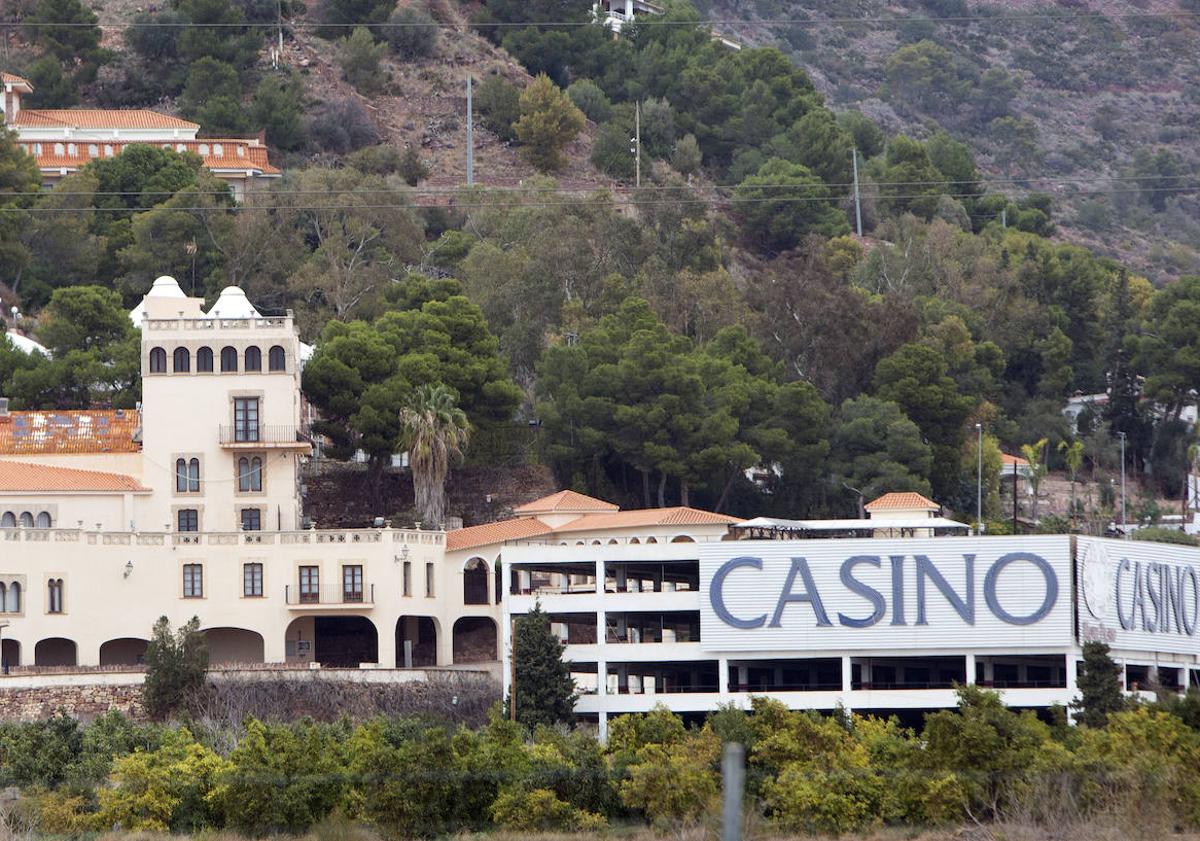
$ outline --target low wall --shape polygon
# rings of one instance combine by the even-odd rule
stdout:
[[[103,667],[64,667],[43,671],[23,670],[0,676],[0,720],[36,720],[50,717],[60,711],[86,722],[113,708],[136,719],[145,718],[141,703],[141,688],[145,675],[144,669]],[[228,689],[241,685],[283,685],[310,686],[320,684],[345,688],[375,685],[380,688],[427,683],[439,684],[458,676],[499,681],[499,663],[486,663],[470,668],[414,669],[363,668],[359,669],[258,667],[211,669],[207,676],[215,689]]]

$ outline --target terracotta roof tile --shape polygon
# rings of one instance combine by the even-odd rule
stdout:
[[[527,538],[549,533],[551,528],[533,517],[527,517],[501,521],[454,530],[448,533],[446,539],[446,548],[448,552],[473,548],[479,546],[501,543],[507,540]]]
[[[619,506],[609,502],[569,490],[563,490],[556,493],[516,507],[513,512],[520,514],[558,512],[569,513],[589,511],[619,511]]]
[[[71,411],[14,411],[0,418],[0,454],[73,453],[140,452],[140,444],[133,438],[140,425],[138,413],[132,410],[75,410]]]
[[[928,510],[940,510],[940,506],[919,493],[913,492],[891,492],[883,495],[864,506],[866,511],[909,510],[923,509]]]
[[[242,139],[196,141],[157,141],[144,144],[155,146],[169,145],[173,149],[183,145],[190,152],[198,154],[201,143],[207,147],[208,154],[201,156],[204,166],[211,170],[250,170],[263,175],[279,175],[281,171],[269,163],[267,148],[249,140]],[[92,156],[88,154],[88,146],[96,146],[101,153],[106,145],[113,146],[116,155],[133,143],[106,143],[96,140],[68,141],[35,141],[25,140],[22,145],[30,146],[34,143],[42,143],[43,153],[35,155],[39,167],[43,169],[61,169],[76,170],[102,155]],[[66,148],[69,141],[77,147],[76,155],[52,153],[56,142]],[[214,145],[220,145],[224,148],[221,156],[213,155]],[[244,155],[236,154],[239,148],[243,149]]]
[[[9,492],[111,491],[116,492],[150,492],[133,477],[121,474],[0,460],[0,493]]]
[[[29,87],[32,91],[32,84],[27,80],[14,74],[0,71],[0,84],[4,84],[23,85]]]
[[[145,109],[128,110],[106,109],[21,109],[13,121],[13,125],[37,125],[58,124],[88,129],[182,129],[199,130],[199,124]]]
[[[669,508],[640,509],[608,513],[586,514],[555,529],[555,532],[572,532],[663,525],[722,525],[740,522],[739,518],[688,507],[673,507]]]
[[[1028,460],[1023,457],[1002,453],[1002,464],[1009,466],[1015,464],[1019,466],[1028,466],[1029,464]]]

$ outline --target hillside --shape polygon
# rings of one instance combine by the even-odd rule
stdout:
[[[807,71],[836,110],[859,109],[890,133],[904,132],[923,139],[940,126],[970,145],[982,172],[990,179],[1019,179],[1012,192],[1025,189],[1052,194],[1061,236],[1123,260],[1156,281],[1200,270],[1200,203],[1195,192],[1200,156],[1194,133],[1200,119],[1200,9],[1192,0],[1013,0],[1000,4],[963,0],[712,0],[707,15],[747,43],[776,45]],[[1167,187],[1190,183],[1191,194],[1176,196]]]

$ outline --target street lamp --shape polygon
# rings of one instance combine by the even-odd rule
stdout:
[[[980,534],[982,530],[982,469],[983,465],[982,454],[982,423],[976,423],[975,426],[977,432],[977,507],[976,534]]]

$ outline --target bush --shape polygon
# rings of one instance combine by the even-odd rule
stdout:
[[[493,821],[504,829],[521,832],[582,831],[597,831],[605,828],[608,824],[602,815],[581,810],[561,800],[551,791],[539,788],[531,791],[511,791],[503,793],[496,799],[490,810]]]
[[[385,31],[385,37],[393,53],[406,60],[410,60],[432,56],[436,52],[438,40],[438,31],[436,23],[428,14],[410,7],[402,7],[393,12],[388,21],[389,25]]]
[[[416,147],[410,146],[404,152],[400,159],[398,170],[405,183],[414,187],[422,180],[429,175],[429,168],[420,157]]]
[[[514,125],[520,117],[520,90],[501,76],[488,76],[474,93],[474,106],[478,109],[482,125],[502,139],[510,141],[516,139]]]
[[[678,172],[685,175],[690,175],[699,170],[702,162],[702,154],[698,143],[694,135],[689,133],[685,135],[676,143],[671,159],[671,165]]]
[[[599,86],[589,79],[581,79],[572,83],[566,91],[573,104],[578,108],[592,121],[598,123],[606,122],[612,114],[612,104],[607,96]]]
[[[261,80],[256,89],[250,107],[251,120],[255,126],[264,130],[269,143],[283,150],[294,150],[302,147],[305,141],[304,125],[302,120],[303,108],[303,95],[301,86],[296,78],[291,76],[269,75]]]
[[[1174,528],[1164,527],[1148,527],[1133,531],[1130,537],[1134,540],[1157,542],[1191,546],[1200,545],[1200,540],[1195,536]]]
[[[376,93],[382,88],[385,79],[380,63],[386,50],[386,45],[376,43],[369,30],[365,27],[360,26],[355,28],[349,36],[341,41],[338,48],[337,61],[342,70],[344,78],[359,91],[365,94]]]
[[[520,117],[513,127],[517,137],[526,148],[527,154],[534,166],[543,171],[554,171],[560,169],[564,163],[562,149],[575,138],[586,125],[586,119],[583,114],[557,86],[544,74],[538,76],[521,94],[519,99]]]
[[[328,103],[309,120],[307,127],[308,141],[319,149],[339,154],[345,154],[379,142],[379,134],[365,108],[359,102],[349,99],[339,99]]]
[[[180,708],[203,687],[208,663],[208,652],[205,638],[199,631],[199,620],[195,616],[172,635],[169,620],[164,616],[157,621],[145,655],[146,673],[142,691],[143,705],[150,717],[161,719]]]
[[[651,822],[660,827],[698,822],[716,808],[719,791],[719,777],[716,770],[721,750],[721,741],[711,729],[706,728],[673,745],[650,743],[637,750],[635,763],[628,768],[628,777],[620,785],[621,800],[627,806],[642,811]]]
[[[345,161],[348,165],[364,173],[385,176],[399,171],[401,164],[401,151],[392,145],[381,144],[360,149],[349,156]]]

